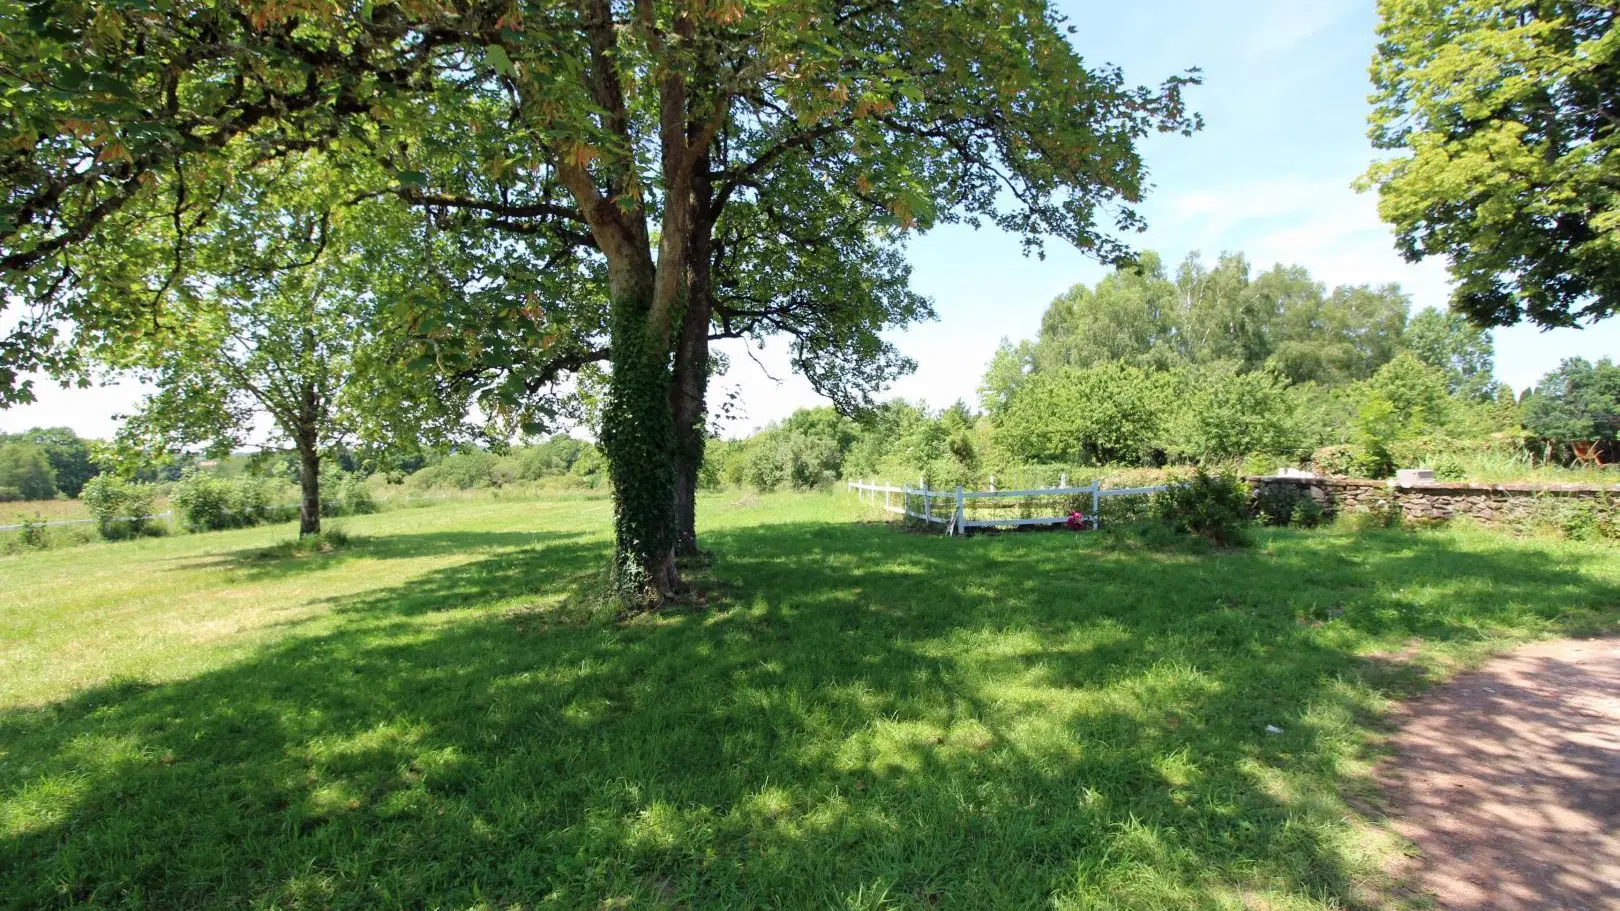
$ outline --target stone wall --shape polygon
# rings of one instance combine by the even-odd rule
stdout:
[[[1330,514],[1346,511],[1371,511],[1397,504],[1406,520],[1441,521],[1462,515],[1486,524],[1513,524],[1530,518],[1539,501],[1547,498],[1589,500],[1611,509],[1620,509],[1620,485],[1484,484],[1440,481],[1402,484],[1397,482],[1315,477],[1248,477],[1253,494],[1275,490],[1289,490],[1309,494]]]

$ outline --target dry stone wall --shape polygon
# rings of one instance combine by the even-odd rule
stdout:
[[[1312,496],[1329,514],[1383,510],[1397,504],[1406,519],[1420,521],[1442,521],[1463,515],[1485,524],[1509,525],[1530,519],[1540,502],[1549,498],[1590,501],[1606,509],[1620,510],[1620,485],[1486,484],[1441,481],[1411,484],[1341,478],[1260,476],[1247,479],[1253,494],[1288,491]]]

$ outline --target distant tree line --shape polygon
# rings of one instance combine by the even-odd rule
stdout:
[[[102,471],[94,459],[89,442],[78,437],[69,427],[32,428],[22,433],[0,434],[0,501],[48,499],[58,496],[77,497],[87,481]]]
[[[1194,253],[1171,274],[1157,255],[1146,254],[1137,268],[1121,268],[1094,286],[1078,285],[1051,302],[1036,340],[1003,343],[988,365],[981,388],[982,413],[961,402],[936,412],[919,403],[892,401],[853,421],[829,408],[804,410],[742,441],[715,444],[705,483],[807,489],[844,477],[924,478],[933,485],[974,483],[1027,466],[1118,467],[1238,464],[1266,472],[1282,465],[1304,465],[1335,474],[1384,477],[1399,467],[1430,466],[1453,478],[1467,474],[1469,461],[1484,454],[1567,463],[1578,440],[1612,447],[1620,424],[1620,369],[1609,362],[1566,361],[1521,398],[1495,380],[1493,339],[1459,315],[1429,308],[1409,316],[1409,299],[1397,285],[1325,287],[1299,266],[1277,266],[1256,276],[1243,255],[1225,254],[1210,268]]]

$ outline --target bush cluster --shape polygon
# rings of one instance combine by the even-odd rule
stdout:
[[[540,444],[513,448],[504,455],[481,449],[459,451],[438,458],[404,480],[413,487],[423,489],[471,490],[503,487],[521,483],[539,483],[543,486],[566,488],[596,488],[606,479],[606,463],[599,450],[592,444],[559,434]]]
[[[1174,485],[1154,495],[1152,510],[1157,519],[1178,534],[1193,535],[1207,539],[1220,546],[1238,546],[1248,543],[1248,489],[1241,480],[1231,475],[1212,475],[1201,470],[1187,483]]]
[[[372,489],[366,482],[366,478],[358,473],[331,471],[322,474],[320,495],[322,516],[364,515],[378,512],[380,507]]]
[[[1607,497],[1597,500],[1579,500],[1549,497],[1537,499],[1532,513],[1531,526],[1538,531],[1577,541],[1620,541],[1620,510],[1612,499]]]
[[[174,483],[170,493],[170,499],[183,526],[194,531],[219,530],[251,526],[267,522],[283,521],[289,518],[285,486],[268,478],[246,476],[227,478],[201,473],[193,473]],[[296,515],[296,505],[290,511]]]
[[[76,546],[89,543],[97,539],[98,533],[95,528],[84,525],[50,527],[43,522],[24,518],[21,522],[23,528],[8,534],[0,535],[0,554],[10,554],[33,550],[40,550]],[[161,525],[152,527],[161,530]]]
[[[95,519],[101,535],[110,540],[139,536],[161,529],[152,520],[157,491],[152,484],[127,481],[114,475],[99,475],[87,480],[79,497]]]

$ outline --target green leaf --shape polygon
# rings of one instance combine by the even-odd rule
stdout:
[[[516,78],[517,74],[515,66],[502,46],[495,44],[486,45],[485,50],[487,62],[498,72],[509,77]]]
[[[429,181],[428,176],[421,171],[404,171],[396,173],[396,179],[402,184],[420,187],[424,187],[428,185]]]

